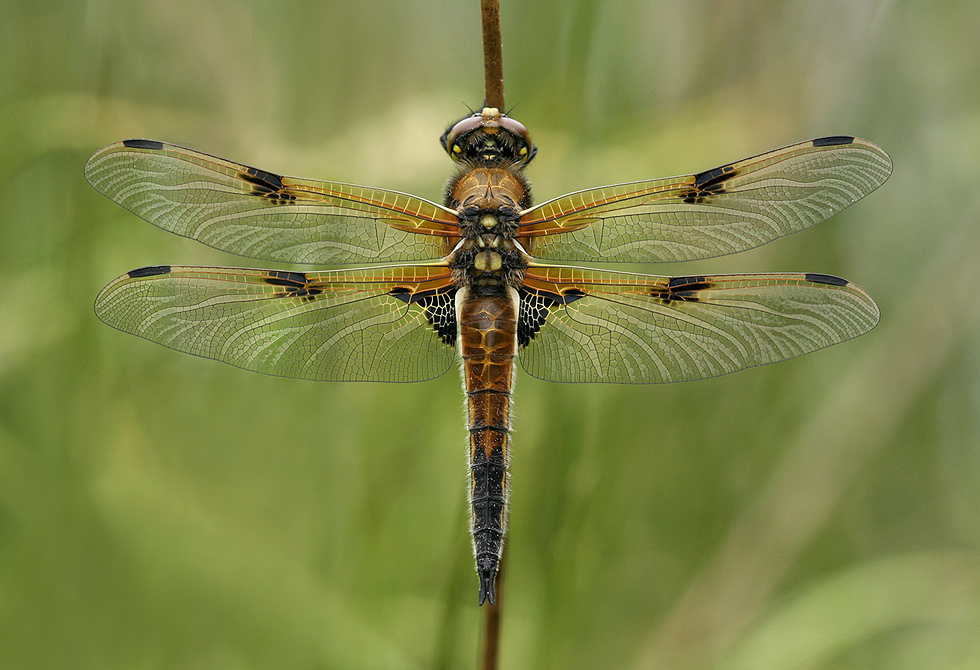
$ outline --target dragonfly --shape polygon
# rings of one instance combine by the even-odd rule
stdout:
[[[816,225],[872,192],[888,178],[892,166],[888,155],[873,143],[847,135],[818,138],[686,176],[630,182],[578,191],[534,205],[525,169],[537,152],[525,125],[490,106],[452,123],[440,141],[456,165],[442,204],[392,190],[285,176],[160,141],[131,138],[98,150],[85,165],[85,177],[96,190],[156,226],[226,252],[277,263],[365,267],[308,271],[164,265],[137,268],[111,281],[96,297],[96,315],[110,326],[178,350],[269,375],[324,381],[416,382],[435,378],[460,365],[467,418],[471,531],[481,604],[495,602],[495,582],[506,530],[510,482],[511,408],[516,360],[530,376],[556,382],[644,384],[698,380],[795,357],[861,335],[876,326],[880,311],[868,293],[845,279],[818,273],[792,273],[662,276],[593,269],[541,262],[641,263],[691,261],[744,251]]]

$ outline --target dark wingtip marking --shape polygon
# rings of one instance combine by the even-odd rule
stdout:
[[[154,150],[159,150],[163,149],[164,145],[162,142],[158,141],[142,139],[129,139],[122,142],[125,147],[130,148]]]
[[[805,279],[812,282],[832,285],[841,286],[846,286],[849,282],[842,278],[830,275],[815,273],[805,273]]]
[[[171,266],[167,265],[161,265],[157,266],[148,266],[132,270],[127,274],[131,278],[139,278],[167,274],[171,272]]]
[[[827,137],[819,138],[812,140],[812,145],[815,147],[820,147],[841,145],[852,144],[855,138],[852,136],[829,136]]]

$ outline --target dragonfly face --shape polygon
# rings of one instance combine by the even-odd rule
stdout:
[[[448,128],[440,140],[444,148],[456,163],[466,166],[497,167],[512,166],[522,168],[530,162],[536,153],[536,148],[531,141],[527,129],[519,122],[502,114],[495,108],[484,108],[482,112],[465,117]]]
[[[155,225],[231,253],[272,261],[317,265],[396,263],[365,268],[307,272],[161,265],[133,270],[109,283],[96,298],[96,314],[109,325],[176,349],[267,374],[330,381],[421,381],[443,375],[460,356],[468,419],[472,532],[482,602],[494,599],[494,581],[504,539],[507,504],[511,400],[515,359],[532,376],[560,382],[658,383],[700,379],[795,357],[867,332],[878,322],[878,307],[864,291],[844,279],[817,273],[750,274],[665,277],[544,264],[539,261],[652,262],[696,260],[746,250],[817,224],[881,186],[891,172],[890,158],[872,143],[848,136],[822,137],[692,175],[619,184],[576,192],[534,206],[524,169],[537,152],[524,125],[489,107],[452,125],[440,140],[459,168],[448,184],[444,205],[390,190],[283,176],[162,142],[129,139],[98,150],[86,164],[86,178],[100,192]]]

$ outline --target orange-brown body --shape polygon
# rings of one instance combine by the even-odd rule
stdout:
[[[518,301],[512,288],[513,296],[474,297],[465,289],[457,294],[457,309],[464,390],[466,395],[469,438],[470,500],[472,514],[471,525],[477,568],[481,578],[481,591],[493,594],[493,585],[483,583],[493,579],[501,553],[505,531],[508,491],[510,409],[517,341]]]
[[[447,187],[445,204],[459,213],[460,237],[447,257],[456,287],[456,319],[468,416],[471,520],[474,549],[480,582],[480,602],[494,601],[494,582],[502,550],[506,523],[510,451],[511,401],[520,316],[518,291],[530,258],[515,238],[519,213],[531,205],[530,187],[521,170],[533,154],[533,145],[497,125],[508,122],[494,110],[485,110],[481,119],[465,119],[460,125],[477,127],[458,136],[450,132],[444,145],[461,167]]]
[[[529,189],[525,178],[519,173],[511,170],[498,168],[473,168],[462,173],[455,181],[449,194],[457,208],[473,208],[498,210],[507,207],[515,212],[525,208],[524,204],[529,195]]]

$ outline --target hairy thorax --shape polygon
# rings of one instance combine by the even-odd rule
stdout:
[[[449,261],[458,284],[471,287],[476,294],[502,291],[505,286],[516,286],[521,280],[530,258],[515,239],[519,214],[530,205],[530,190],[526,178],[514,168],[502,167],[469,167],[460,171],[450,182],[447,188],[446,204],[459,212],[462,240],[450,256]]]

